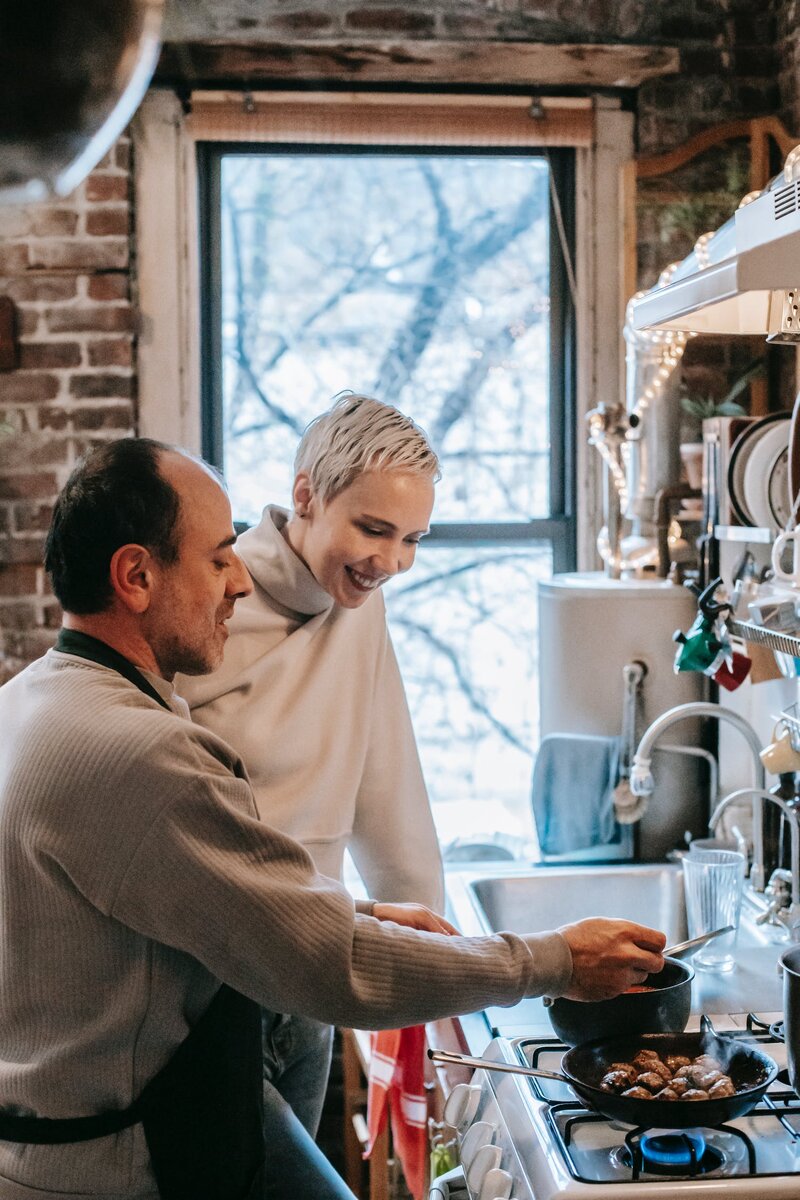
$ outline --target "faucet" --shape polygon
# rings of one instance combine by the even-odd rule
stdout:
[[[800,934],[800,825],[797,812],[780,797],[764,789],[744,788],[733,792],[719,802],[709,820],[709,829],[713,836],[724,812],[729,806],[742,800],[749,796],[761,803],[770,802],[778,806],[789,822],[790,838],[790,872],[777,868],[772,874],[766,888],[766,896],[769,901],[767,908],[756,920],[756,924],[764,924],[775,919],[788,927],[793,938]],[[753,872],[757,868],[754,848]],[[751,873],[751,883],[755,890],[764,891],[764,887],[755,889]],[[760,871],[763,878],[763,858]],[[787,883],[791,889],[787,897]]]
[[[744,718],[732,710],[711,702],[698,701],[685,703],[668,710],[652,722],[641,738],[632,763],[629,784],[634,795],[648,797],[654,792],[655,784],[651,770],[651,754],[657,742],[664,732],[674,724],[686,719],[706,717],[727,721],[740,731],[745,738],[753,754],[755,788],[751,789],[753,820],[753,862],[750,874],[750,882],[753,890],[764,892],[763,801],[766,794],[764,768],[760,758],[761,743],[755,730]],[[718,805],[714,815],[717,822],[722,814],[722,805]],[[725,806],[732,801],[728,796]]]

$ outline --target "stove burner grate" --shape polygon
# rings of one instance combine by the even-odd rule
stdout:
[[[781,1043],[785,1042],[785,1034],[784,1023],[782,1019],[776,1022],[769,1023],[750,1011],[747,1015],[746,1027],[747,1032],[755,1035],[755,1041],[766,1040],[766,1034],[773,1040]]]
[[[633,1169],[633,1179],[638,1178],[641,1173],[664,1175],[687,1175],[691,1177],[705,1175],[718,1169],[725,1161],[724,1156],[717,1148],[708,1144],[700,1131],[654,1132],[650,1133],[634,1130],[625,1135],[625,1146],[618,1149],[617,1156],[621,1164]]]
[[[719,1169],[725,1162],[725,1157],[721,1151],[707,1142],[700,1130],[682,1131],[649,1131],[643,1127],[638,1127],[625,1134],[625,1147],[619,1150],[619,1161],[624,1165],[631,1168],[633,1180],[637,1180],[642,1173],[694,1177],[708,1174]],[[746,1147],[750,1175],[756,1174],[756,1153],[752,1142],[742,1130],[723,1124],[714,1127],[716,1131],[730,1133],[739,1139]]]
[[[628,1174],[615,1181],[620,1183],[637,1181],[641,1175],[658,1175],[679,1178],[708,1175],[718,1172],[722,1175],[758,1176],[756,1149],[752,1140],[743,1130],[733,1125],[721,1124],[710,1130],[693,1129],[689,1131],[661,1130],[642,1126],[628,1129],[624,1136],[624,1142],[609,1150],[609,1161]],[[547,1116],[550,1128],[574,1179],[586,1183],[599,1182],[599,1176],[592,1174],[587,1177],[580,1168],[571,1148],[580,1129],[593,1125],[614,1127],[614,1123],[574,1102],[555,1102],[548,1105]],[[786,1111],[768,1101],[752,1111],[757,1115],[776,1119],[794,1139],[800,1138],[800,1132],[792,1128],[787,1120]],[[730,1161],[727,1153],[711,1143],[711,1134],[725,1134],[735,1138],[743,1149],[747,1167],[738,1152]],[[688,1135],[689,1143],[683,1142],[683,1163],[670,1164],[652,1160],[665,1158],[668,1144],[662,1140],[671,1134],[679,1142]],[[640,1144],[643,1138],[655,1141],[655,1155],[651,1152],[644,1162]]]

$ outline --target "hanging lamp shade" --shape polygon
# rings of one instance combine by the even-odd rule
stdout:
[[[164,0],[0,0],[0,202],[21,203],[70,194],[125,128],[145,92],[157,61]]]

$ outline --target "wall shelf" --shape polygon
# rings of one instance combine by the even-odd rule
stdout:
[[[719,541],[760,544],[771,544],[777,536],[777,531],[770,528],[760,527],[717,525],[714,529],[714,536]]]

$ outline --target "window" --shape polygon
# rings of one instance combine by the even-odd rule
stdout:
[[[395,403],[427,430],[443,461],[433,526],[413,570],[385,587],[390,627],[401,664],[439,833],[445,847],[472,840],[492,841],[524,855],[533,837],[529,800],[532,760],[538,738],[536,584],[575,561],[570,462],[572,326],[561,241],[554,226],[552,194],[556,192],[565,237],[571,237],[573,155],[570,151],[530,152],[334,147],[214,145],[202,146],[205,290],[204,453],[226,471],[236,519],[253,523],[267,501],[289,505],[294,451],[303,427],[345,387]]]

